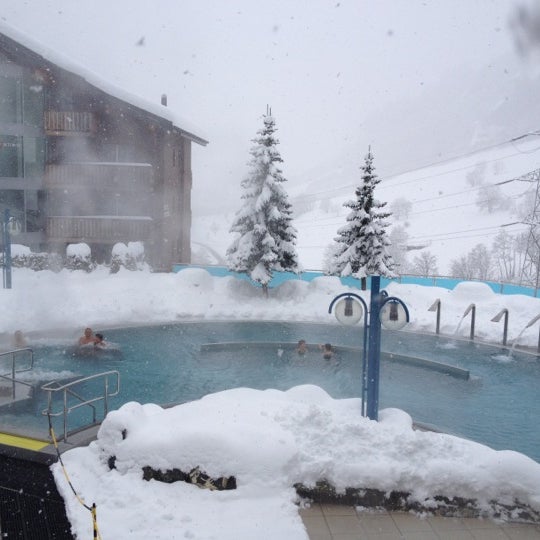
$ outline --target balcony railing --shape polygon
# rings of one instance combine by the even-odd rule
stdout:
[[[50,188],[80,188],[126,190],[134,190],[146,192],[152,190],[152,165],[145,163],[89,162],[73,162],[61,164],[47,164],[45,170],[45,187]]]
[[[96,129],[96,121],[93,113],[74,111],[58,111],[50,110],[44,112],[44,129],[48,135],[66,135],[82,133],[87,134],[95,133]]]
[[[53,216],[47,218],[46,231],[48,241],[67,243],[68,242],[86,242],[112,244],[117,242],[144,241],[148,239],[150,235],[153,221],[150,217],[120,216]]]

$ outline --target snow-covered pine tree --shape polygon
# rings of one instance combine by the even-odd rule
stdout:
[[[230,232],[238,235],[226,252],[229,270],[248,274],[252,280],[261,284],[265,295],[274,271],[299,271],[296,243],[297,232],[292,223],[292,209],[282,183],[286,181],[279,166],[283,161],[276,147],[279,142],[274,135],[276,130],[275,121],[271,114],[271,110],[267,110],[267,114],[263,116],[263,126],[257,133],[250,151],[249,171],[247,177],[240,183],[243,189],[241,209],[236,213]]]
[[[330,275],[346,276],[352,275],[362,280],[362,290],[366,290],[366,276],[371,275],[394,277],[394,262],[388,250],[390,243],[386,233],[386,228],[389,224],[385,221],[392,213],[379,211],[387,204],[374,199],[374,190],[380,180],[374,172],[373,155],[370,148],[362,168],[362,184],[355,190],[356,200],[345,201],[344,206],[352,209],[347,218],[347,223],[338,230],[338,235],[335,239],[337,246],[336,250],[328,269]]]

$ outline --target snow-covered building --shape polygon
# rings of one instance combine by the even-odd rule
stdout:
[[[173,262],[190,262],[191,192],[191,144],[208,144],[166,107],[166,96],[160,104],[149,103],[113,87],[53,52],[3,26],[0,30],[0,212],[3,217],[6,207],[19,223],[21,232],[16,241],[34,249],[65,252],[66,244],[85,242],[91,247],[93,259],[108,260],[113,245],[119,242],[143,241],[149,261],[157,269],[169,269]]]

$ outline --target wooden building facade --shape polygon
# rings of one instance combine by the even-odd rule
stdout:
[[[164,103],[146,107],[137,99],[130,100],[118,92],[114,96],[109,89],[59,65],[11,37],[0,32],[0,213],[7,207],[20,224],[21,233],[13,242],[29,246],[34,250],[65,251],[66,244],[84,242],[91,247],[93,256],[98,262],[107,261],[114,243],[140,241],[144,243],[147,256],[154,269],[169,270],[174,262],[190,263],[191,193],[191,143],[207,145],[204,139],[184,129],[174,121]]]

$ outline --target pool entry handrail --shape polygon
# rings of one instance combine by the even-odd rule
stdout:
[[[92,426],[97,423],[96,407],[94,404],[98,402],[103,402],[103,418],[108,414],[108,398],[118,395],[120,388],[120,373],[116,370],[106,371],[77,379],[63,385],[58,381],[51,381],[40,388],[44,391],[48,392],[47,405],[47,409],[42,410],[42,415],[46,415],[52,417],[63,417],[63,439],[66,443],[70,433],[68,430],[68,414],[74,410],[83,407],[90,407],[92,411]],[[85,398],[77,392],[74,388],[90,381],[96,380],[102,378],[103,380],[103,391],[97,394],[93,394],[91,398]],[[60,411],[53,412],[53,400],[55,395],[60,395],[62,399],[62,407]],[[72,406],[68,404],[68,397],[74,398],[75,402]],[[113,378],[113,386],[111,390],[109,382],[109,378]]]
[[[441,301],[440,299],[436,299],[432,305],[427,310],[431,312],[436,311],[436,334],[440,334],[440,328],[441,306]]]
[[[0,354],[0,362],[4,356],[11,356],[11,366],[9,372],[0,374],[0,379],[5,380],[11,383],[11,399],[14,400],[17,398],[17,389],[19,385],[33,388],[32,384],[16,378],[16,374],[28,371],[33,370],[34,359],[33,350],[30,348],[21,348],[1,353]],[[21,353],[29,353],[30,362],[28,366],[22,368],[17,366],[17,359],[22,356],[26,357],[29,355]]]
[[[476,305],[473,302],[467,308],[464,313],[462,317],[462,321],[470,312],[471,314],[470,338],[470,339],[474,341],[475,329]]]
[[[530,327],[540,319],[540,314],[539,314],[529,321],[525,328],[529,328]],[[538,341],[537,352],[540,352],[540,329],[539,331],[539,336]]]
[[[507,346],[508,326],[509,311],[507,308],[503,308],[500,312],[491,319],[491,322],[499,322],[504,315],[503,339],[502,344],[504,346]]]

